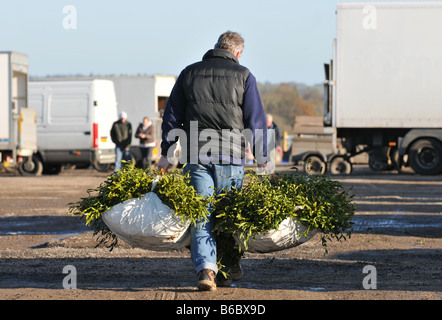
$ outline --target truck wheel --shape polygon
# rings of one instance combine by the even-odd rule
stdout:
[[[415,142],[411,147],[409,153],[409,162],[412,169],[417,173],[423,175],[430,175],[439,174],[442,170],[442,143],[435,139],[427,138],[429,139],[420,139]]]
[[[334,158],[333,158],[330,163],[330,172],[332,175],[343,174],[351,174],[352,170],[352,164],[342,156],[338,156]]]
[[[305,172],[309,173],[310,174],[324,174],[326,171],[326,164],[320,157],[316,156],[309,156],[305,161],[304,168]]]
[[[18,169],[21,175],[31,175],[40,176],[42,173],[43,169],[43,165],[39,157],[34,155],[33,155],[31,159],[27,158],[20,162],[19,165]]]

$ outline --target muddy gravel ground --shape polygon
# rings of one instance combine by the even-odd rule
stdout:
[[[75,202],[86,196],[86,189],[98,187],[108,174],[89,169],[66,170],[56,176],[25,177],[10,173],[0,173],[0,299],[67,300],[137,299],[156,300],[330,300],[344,299],[355,300],[441,300],[442,296],[442,176],[418,176],[411,173],[373,173],[366,168],[356,169],[351,176],[336,176],[332,178],[340,181],[355,194],[354,202],[358,208],[352,237],[344,242],[331,241],[328,246],[328,254],[324,253],[319,234],[304,244],[288,250],[265,254],[246,254],[242,262],[245,277],[228,288],[219,288],[214,292],[199,292],[195,289],[196,279],[188,250],[157,252],[132,247],[120,241],[120,246],[111,252],[105,248],[95,248],[96,242],[89,231],[78,218],[67,215],[68,203]],[[77,289],[64,289],[74,285]]]

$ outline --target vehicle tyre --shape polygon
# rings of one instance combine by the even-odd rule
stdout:
[[[102,172],[106,172],[111,170],[111,166],[114,164],[108,163],[93,163],[93,166],[97,171]]]
[[[345,174],[351,174],[352,170],[352,164],[346,159],[342,156],[337,156],[331,160],[329,168],[330,168],[330,172],[332,175]]]
[[[439,174],[442,170],[442,143],[435,139],[430,138],[426,139],[420,139],[413,143],[410,149],[409,154],[409,163],[412,169],[417,173],[423,175],[430,175]]]
[[[304,167],[304,171],[310,174],[324,174],[326,171],[326,164],[320,157],[316,156],[309,156],[305,161]]]
[[[27,158],[20,162],[19,165],[18,169],[21,175],[32,175],[39,176],[42,174],[43,170],[43,166],[42,162],[38,156],[34,155],[33,155],[30,162]]]

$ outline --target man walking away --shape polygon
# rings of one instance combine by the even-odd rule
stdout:
[[[267,159],[267,133],[266,118],[262,105],[255,78],[247,68],[240,65],[238,60],[244,49],[244,40],[238,33],[227,31],[220,36],[215,46],[204,55],[202,60],[185,68],[179,76],[168,100],[163,117],[162,130],[161,157],[158,164],[159,168],[167,170],[170,164],[167,158],[169,149],[176,143],[176,136],[170,138],[168,133],[184,132],[184,137],[180,137],[181,152],[187,156],[184,172],[190,171],[191,183],[200,195],[209,196],[224,189],[241,188],[243,182],[246,140],[244,135],[245,131],[253,133],[248,138],[256,159]],[[191,225],[191,255],[198,278],[198,289],[205,291],[216,289],[215,277],[218,271],[216,257],[216,240],[212,231],[214,217],[210,216],[207,223],[202,222],[196,226]],[[261,160],[260,167],[266,167],[266,162]]]

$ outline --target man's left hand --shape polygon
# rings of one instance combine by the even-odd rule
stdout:
[[[159,160],[157,165],[159,169],[165,171],[163,172],[167,172],[168,168],[169,168],[170,164],[166,156],[161,156],[160,160]]]

